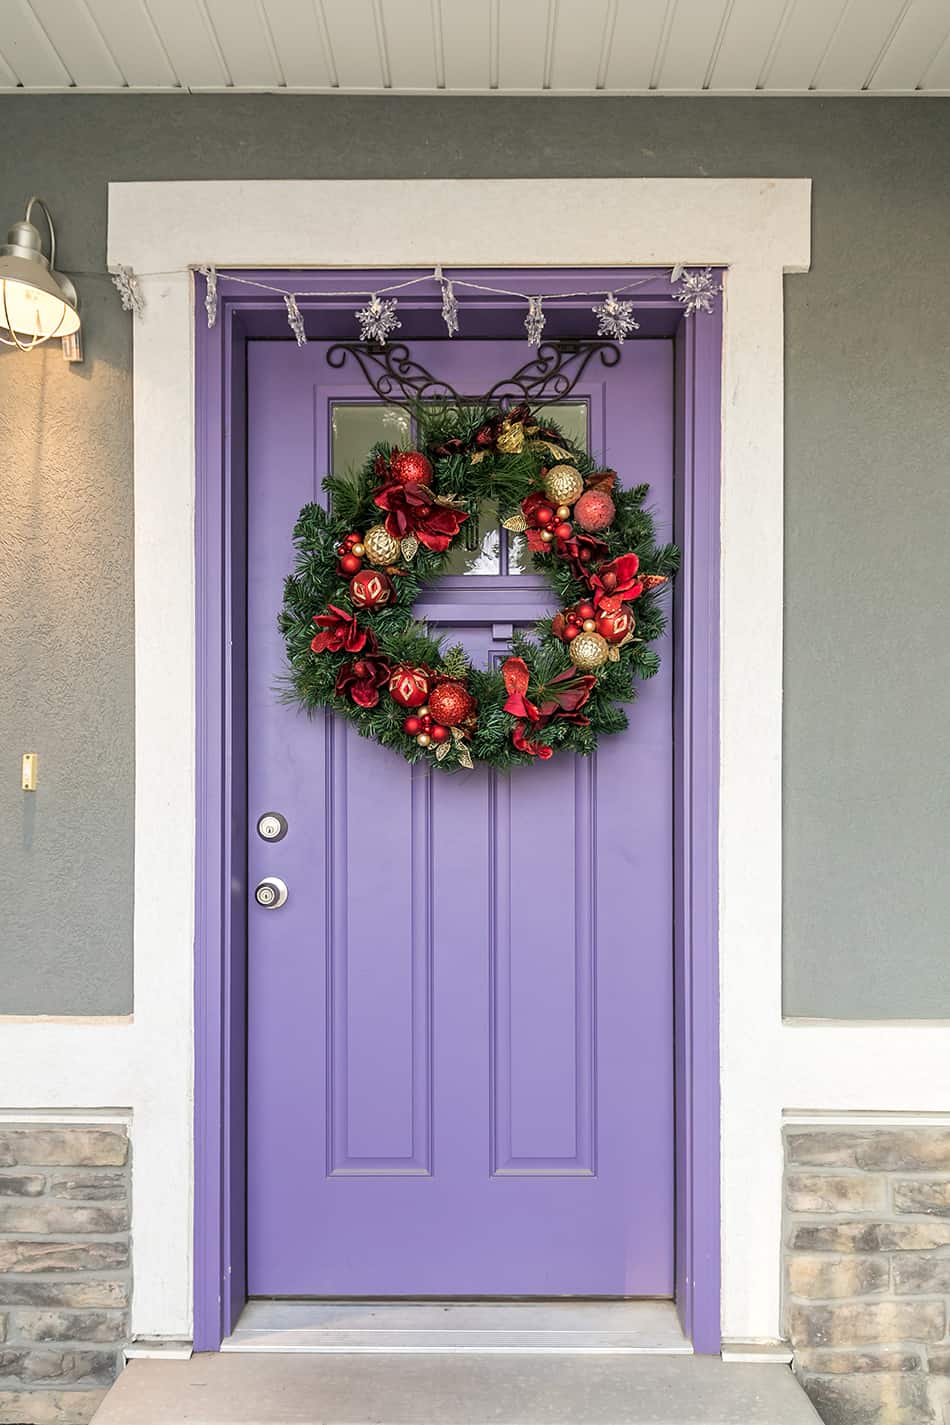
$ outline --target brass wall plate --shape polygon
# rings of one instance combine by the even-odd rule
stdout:
[[[38,761],[37,754],[29,752],[22,755],[22,790],[31,792],[36,790],[37,784],[37,765]]]

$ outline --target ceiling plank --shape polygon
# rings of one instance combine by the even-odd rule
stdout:
[[[731,0],[677,0],[658,80],[658,88],[664,92],[697,91],[703,88],[709,69],[715,58],[717,44],[731,5]]]
[[[261,0],[285,81],[290,88],[326,90],[333,86],[334,79],[329,64],[316,10],[312,4],[301,4],[299,0]]]
[[[114,57],[128,85],[134,87],[161,88],[177,86],[178,80],[165,50],[141,0],[85,0],[90,12]]]
[[[721,45],[709,78],[709,88],[714,91],[753,92],[759,84],[769,56],[791,7],[790,0],[734,0],[724,31]]]
[[[63,63],[36,16],[25,0],[8,0],[4,7],[2,38],[4,52],[10,66],[24,87],[63,87],[73,84],[73,78]]]
[[[926,93],[940,92],[945,93],[950,91],[950,36],[938,50],[923,76],[919,87],[921,92]]]
[[[500,89],[526,92],[540,92],[543,87],[547,30],[551,0],[500,0],[498,59],[498,81]]]
[[[556,90],[592,92],[596,87],[603,49],[609,7],[606,0],[559,0],[556,11],[551,87]]]
[[[181,83],[189,88],[200,89],[229,87],[231,79],[212,32],[206,12],[197,0],[146,0],[149,12]]]
[[[636,6],[621,1],[618,5],[607,66],[605,86],[608,91],[645,91],[649,89],[663,36],[669,0],[643,0]]]
[[[376,18],[371,0],[321,0],[328,30],[335,69],[340,87],[346,88],[378,90],[384,86],[385,80],[380,53]]]
[[[902,16],[910,6],[911,0],[861,0],[860,6],[851,0],[831,40],[814,78],[814,87],[817,91],[860,92],[865,85]]]
[[[436,88],[437,82],[431,0],[381,0],[381,12],[392,85],[396,89],[431,90]]]
[[[492,71],[491,56],[492,33],[490,0],[440,0],[441,20],[446,89],[459,91],[488,90],[491,86]]]
[[[258,0],[205,0],[210,21],[233,83],[236,87],[259,88],[272,88],[283,84],[284,77],[276,57],[273,41]]]
[[[793,0],[793,4],[762,86],[767,91],[808,91],[844,11],[847,0]]]
[[[6,62],[2,54],[0,54],[0,88],[5,89],[12,89],[18,87],[18,80],[16,75]]]
[[[83,0],[30,0],[32,8],[52,44],[77,85],[93,87],[124,87],[126,80],[116,63]]]
[[[950,33],[950,10],[946,0],[915,0],[901,19],[869,82],[870,91],[914,91],[921,82]]]

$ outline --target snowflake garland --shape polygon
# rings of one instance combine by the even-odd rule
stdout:
[[[720,284],[714,281],[710,267],[703,269],[691,270],[683,269],[678,277],[679,289],[676,294],[678,300],[683,304],[684,314],[687,318],[700,310],[708,314],[712,312],[715,299],[722,289]],[[676,279],[675,271],[671,281]]]
[[[459,332],[458,303],[451,280],[444,278],[441,266],[437,266],[435,270],[435,277],[440,285],[442,298],[441,315],[446,327],[449,338],[453,337]]]
[[[357,310],[355,315],[360,327],[360,335],[362,342],[373,341],[385,344],[390,334],[401,327],[401,323],[396,316],[397,299],[393,298],[388,299],[380,298],[378,294],[373,294],[366,306]]]
[[[205,277],[206,283],[206,289],[204,301],[207,317],[207,325],[210,330],[216,325],[218,304],[217,289],[217,270],[211,265],[199,267],[199,273]]]
[[[299,347],[307,343],[307,339],[303,318],[297,302],[296,296],[288,293],[284,298],[288,316],[288,323]]]
[[[633,314],[634,308],[632,302],[618,299],[613,292],[609,292],[603,303],[594,306],[591,310],[598,319],[597,335],[617,341],[621,345],[630,333],[639,329],[639,324]]]
[[[524,323],[529,344],[536,348],[540,345],[546,320],[543,309],[541,296],[529,296],[528,301],[528,312]]]

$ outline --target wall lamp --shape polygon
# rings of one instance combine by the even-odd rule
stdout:
[[[6,244],[0,246],[0,333],[5,329],[8,335],[0,335],[0,342],[27,352],[53,338],[63,339],[63,353],[67,360],[81,360],[79,298],[73,283],[65,276],[55,271],[55,230],[48,206],[35,194],[27,203],[24,219],[14,224],[8,232]],[[38,206],[44,214],[49,232],[49,259],[44,255],[39,231],[30,220],[34,206]]]

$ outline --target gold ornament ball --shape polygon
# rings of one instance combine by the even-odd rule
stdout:
[[[562,504],[557,508],[556,512],[558,519],[562,521],[566,520],[570,517],[571,511],[570,506]]]
[[[365,556],[372,564],[380,566],[388,566],[396,561],[400,552],[400,548],[398,540],[391,536],[383,524],[377,524],[368,530],[363,539],[363,544]]]
[[[599,633],[581,632],[570,642],[569,651],[573,664],[582,671],[592,671],[602,666],[609,658],[609,644]]]
[[[430,716],[430,710],[428,704],[424,704],[416,710],[416,714],[421,717]]]
[[[597,631],[597,624],[595,619],[585,619],[582,623],[583,632],[592,633]]]
[[[418,734],[415,740],[420,747],[425,748],[429,746],[431,742],[431,736],[427,733],[423,732]]]
[[[543,528],[540,532],[540,538],[545,543],[551,543],[554,539],[554,534],[549,530]]]
[[[350,553],[359,558],[363,558],[366,552],[363,543],[356,543],[351,548]]]
[[[547,496],[555,506],[570,506],[577,500],[584,490],[584,481],[578,470],[568,465],[558,464],[549,469],[544,478],[544,486]]]

